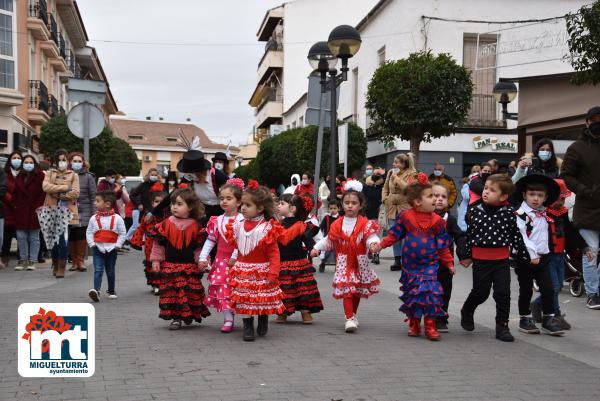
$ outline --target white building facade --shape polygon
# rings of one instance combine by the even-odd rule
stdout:
[[[258,142],[266,137],[280,132],[288,127],[282,125],[283,114],[288,113],[307,90],[308,84],[306,78],[311,72],[307,59],[308,50],[315,42],[326,40],[332,29],[341,24],[357,24],[370,9],[376,4],[378,0],[298,0],[285,3],[280,6],[267,11],[257,33],[258,40],[265,43],[265,52],[258,65],[257,74],[257,84],[248,103],[255,108],[256,121],[253,139]],[[303,117],[292,123],[289,128],[304,125]]]
[[[368,132],[369,120],[365,106],[368,85],[373,74],[382,62],[406,58],[411,53],[429,49],[435,54],[448,53],[459,63],[470,69],[475,87],[468,122],[456,135],[421,144],[420,169],[429,172],[436,161],[443,163],[448,174],[456,178],[464,176],[470,166],[494,158],[506,163],[516,157],[517,146],[516,121],[503,122],[501,111],[492,94],[493,85],[500,79],[569,72],[573,70],[563,57],[567,54],[567,36],[564,18],[555,18],[577,10],[589,1],[539,0],[422,0],[417,2],[409,0],[382,0],[377,3],[356,26],[363,40],[360,51],[349,63],[348,81],[341,85],[338,119],[355,122]],[[371,162],[389,168],[397,151],[409,151],[409,142],[397,140],[392,148],[385,148],[379,141],[369,140],[367,156]],[[284,115],[283,123],[286,127],[298,122],[306,110],[306,101],[301,99],[302,92],[298,97],[299,101],[291,111]],[[509,105],[509,112],[517,112],[518,98]],[[294,84],[293,91],[300,85]]]

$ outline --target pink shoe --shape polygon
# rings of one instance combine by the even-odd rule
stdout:
[[[234,327],[233,320],[225,320],[223,325],[221,328],[221,332],[224,333],[230,333],[232,332]]]

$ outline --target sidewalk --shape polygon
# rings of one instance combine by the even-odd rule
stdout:
[[[151,295],[144,281],[140,253],[133,251],[119,257],[117,277],[118,300],[96,303],[96,374],[88,379],[25,379],[18,376],[16,356],[16,314],[18,305],[23,302],[88,302],[87,293],[92,284],[92,272],[68,272],[65,279],[55,280],[47,268],[30,272],[0,271],[0,359],[0,400],[101,400],[105,401],[152,400],[439,400],[561,400],[596,401],[600,395],[600,312],[586,310],[583,299],[573,298],[565,291],[560,300],[574,329],[561,339],[545,335],[529,336],[517,332],[515,323],[510,322],[516,343],[501,343],[493,338],[493,303],[491,299],[476,313],[477,328],[473,334],[460,329],[457,313],[470,288],[470,271],[459,268],[451,309],[450,331],[437,343],[406,336],[407,327],[398,311],[398,272],[389,272],[389,253],[377,270],[382,281],[381,294],[361,303],[359,311],[361,327],[356,334],[344,334],[344,318],[341,303],[331,298],[332,267],[316,275],[326,309],[315,316],[313,326],[302,325],[297,315],[286,325],[271,324],[269,334],[253,343],[241,341],[240,319],[236,318],[236,330],[230,334],[220,334],[222,318],[217,312],[202,323],[174,332],[167,329],[168,322],[158,319],[158,297]],[[517,319],[514,308],[511,317]]]

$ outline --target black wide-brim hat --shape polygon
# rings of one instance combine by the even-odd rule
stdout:
[[[212,160],[213,162],[213,163],[217,160],[221,160],[227,163],[229,161],[227,156],[225,153],[221,152],[216,152]]]
[[[515,196],[519,196],[521,203],[523,199],[523,193],[526,192],[527,185],[534,183],[540,183],[545,185],[547,189],[547,193],[548,197],[545,203],[544,201],[544,206],[549,206],[553,204],[560,196],[560,187],[555,180],[551,178],[541,174],[531,174],[519,179],[515,185],[516,189]]]
[[[177,164],[177,170],[182,173],[192,173],[209,170],[211,167],[211,163],[204,158],[204,152],[197,150],[189,150],[183,154],[182,158]]]

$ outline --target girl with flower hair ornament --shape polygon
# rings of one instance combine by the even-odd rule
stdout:
[[[406,192],[407,198],[412,207],[399,215],[395,224],[389,231],[387,237],[382,240],[380,245],[374,245],[375,251],[391,246],[396,242],[404,240],[402,252],[402,274],[400,279],[403,305],[399,308],[401,312],[405,313],[409,321],[409,327],[408,336],[416,337],[420,335],[420,322],[424,317],[425,335],[429,340],[436,341],[441,339],[436,327],[436,318],[447,316],[446,312],[442,309],[443,303],[442,296],[443,290],[437,278],[438,267],[441,261],[454,274],[454,267],[453,256],[450,250],[451,238],[447,232],[444,220],[434,212],[435,208],[435,199],[427,176],[420,172],[415,179],[410,179]]]
[[[378,286],[380,282],[369,263],[367,253],[369,249],[373,250],[379,242],[378,232],[380,226],[374,221],[370,221],[360,213],[366,207],[366,200],[362,192],[362,184],[354,180],[347,180],[344,186],[344,191],[341,199],[345,214],[331,225],[328,235],[317,243],[311,252],[311,257],[317,257],[321,251],[336,251],[336,267],[333,282],[333,297],[337,299],[343,299],[346,321],[344,330],[348,333],[355,332],[359,325],[357,317],[357,311],[361,298],[366,298],[378,292]]]
[[[277,240],[283,229],[275,218],[275,204],[268,188],[262,187],[255,181],[249,180],[247,189],[243,192],[241,200],[241,212],[244,218],[241,222],[230,220],[227,225],[226,236],[229,243],[234,245],[238,252],[236,261],[229,271],[231,290],[230,300],[236,313],[244,315],[243,322],[244,327],[243,336],[243,341],[254,341],[254,316],[258,315],[258,324],[255,332],[260,336],[266,335],[268,330],[268,316],[272,314],[280,314],[284,312],[285,308],[282,301],[283,294],[279,286],[280,257]]]
[[[312,199],[307,195],[300,196],[289,194],[285,194],[280,197],[278,205],[278,211],[284,231],[278,240],[281,264],[279,279],[280,287],[284,295],[283,301],[285,308],[284,313],[280,314],[276,320],[277,323],[285,323],[288,317],[297,311],[301,312],[303,324],[310,324],[314,321],[311,314],[324,310],[314,273],[316,271],[307,255],[306,248],[310,249],[314,246],[313,229],[305,222],[314,205]]]
[[[231,290],[229,282],[229,269],[235,264],[238,252],[233,245],[227,241],[226,234],[227,226],[230,221],[243,221],[243,216],[239,211],[244,185],[243,179],[233,178],[227,181],[225,185],[221,187],[219,193],[220,207],[224,210],[224,214],[217,216],[212,216],[209,220],[206,228],[208,235],[200,254],[199,263],[202,270],[208,268],[211,251],[216,245],[217,251],[212,263],[208,279],[209,284],[207,296],[204,301],[205,305],[212,307],[224,314],[224,322],[220,332],[227,333],[233,332],[234,322],[234,309],[230,302]]]

